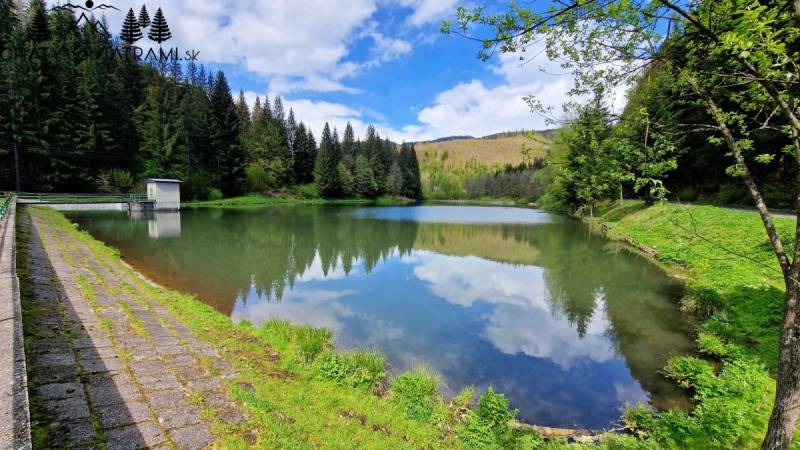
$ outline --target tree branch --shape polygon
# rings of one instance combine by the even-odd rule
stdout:
[[[794,265],[789,260],[784,249],[782,241],[774,225],[772,218],[761,193],[748,167],[741,149],[733,134],[727,125],[724,115],[711,96],[686,69],[680,69],[681,74],[703,100],[712,116],[717,123],[720,131],[728,147],[731,151],[740,169],[746,186],[749,190],[764,225],[787,284],[792,281]]]

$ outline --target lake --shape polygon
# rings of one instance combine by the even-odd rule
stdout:
[[[619,419],[621,406],[641,402],[663,408],[686,405],[686,396],[659,372],[671,354],[692,352],[691,326],[676,306],[682,289],[653,265],[593,235],[584,224],[566,217],[524,208],[450,206],[382,207],[282,206],[240,209],[198,209],[136,217],[123,213],[72,213],[68,216],[93,236],[119,249],[127,262],[157,282],[194,295],[236,321],[245,319],[256,325],[273,316],[333,330],[337,349],[375,347],[387,354],[394,374],[424,363],[442,376],[444,393],[450,396],[465,386],[474,385],[480,390],[490,386],[507,395],[522,420],[544,426],[606,428]]]

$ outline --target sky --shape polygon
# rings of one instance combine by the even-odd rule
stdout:
[[[531,94],[545,104],[560,108],[571,86],[571,77],[556,63],[529,49],[526,64],[521,63],[518,55],[499,55],[485,62],[476,59],[479,43],[453,35],[445,35],[440,32],[441,21],[454,15],[459,0],[162,0],[144,3],[138,0],[105,0],[120,10],[105,10],[111,31],[117,33],[128,7],[137,12],[145,4],[152,18],[157,8],[162,7],[173,36],[168,45],[199,51],[199,60],[210,70],[222,69],[226,74],[235,97],[241,89],[251,105],[256,96],[282,96],[286,110],[292,107],[298,120],[305,122],[318,137],[326,120],[341,131],[349,120],[358,135],[363,136],[368,124],[374,124],[380,134],[396,142],[427,140],[456,135],[482,136],[503,131],[550,128],[543,117],[531,113],[522,97]],[[508,3],[495,0],[468,4],[486,6],[491,10],[498,10]]]

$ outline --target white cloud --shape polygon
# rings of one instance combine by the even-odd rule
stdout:
[[[375,45],[370,50],[371,58],[364,66],[371,67],[380,65],[384,63],[398,58],[411,52],[412,48],[411,44],[407,41],[400,39],[390,38],[378,32],[373,32],[368,35],[373,39]]]
[[[420,264],[414,268],[414,273],[419,279],[428,283],[432,292],[450,303],[464,307],[471,307],[477,301],[488,302],[494,306],[487,318],[487,323],[482,335],[500,351],[510,355],[521,354],[549,360],[563,369],[567,369],[587,358],[596,362],[604,362],[615,357],[614,347],[606,335],[610,325],[605,308],[605,296],[601,289],[595,293],[596,308],[586,327],[583,337],[565,317],[560,317],[552,311],[546,300],[547,293],[544,269],[531,266],[511,267],[505,266],[499,271],[496,263],[476,257],[456,257],[427,252],[419,252]]]
[[[370,123],[366,120],[364,112],[341,103],[300,99],[295,100],[282,98],[285,110],[292,109],[298,121],[302,121],[313,133],[318,141],[323,128],[326,122],[333,128],[337,129],[341,135],[347,123],[350,122],[354,129],[356,136],[364,137]],[[396,141],[403,133],[385,124],[375,124],[375,128],[382,137],[388,136]],[[247,90],[244,95],[251,108],[255,101],[256,96],[261,96],[262,102],[267,94],[272,102],[276,94],[272,92],[265,94]]]
[[[533,96],[544,104],[558,109],[566,101],[568,92],[573,84],[571,75],[559,72],[558,64],[550,61],[541,53],[521,66],[518,54],[501,54],[498,63],[492,70],[502,78],[501,85],[489,88],[483,81],[475,79],[460,83],[438,94],[431,105],[421,110],[416,117],[419,123],[404,127],[402,132],[416,139],[421,140],[453,135],[464,135],[481,136],[503,131],[525,129],[543,129],[549,127],[544,117],[532,113],[523,98],[527,96]]]
[[[501,77],[501,83],[495,87],[489,87],[483,81],[475,79],[460,83],[438,94],[432,104],[421,110],[417,116],[418,123],[402,127],[402,134],[408,140],[424,140],[455,135],[482,136],[504,131],[526,129],[544,129],[553,127],[544,116],[532,112],[524,100],[525,96],[531,96],[554,113],[551,118],[560,119],[563,104],[570,99],[569,92],[574,86],[573,76],[562,68],[558,62],[549,60],[545,53],[543,43],[538,43],[523,53],[508,53],[499,55],[497,64],[491,70]],[[626,86],[618,86],[611,95],[611,108],[618,113],[625,105]]]
[[[407,22],[412,25],[416,26],[420,26],[436,20],[442,19],[454,11],[456,5],[459,0],[400,0],[399,2],[401,5],[413,8],[412,14],[408,17]]]

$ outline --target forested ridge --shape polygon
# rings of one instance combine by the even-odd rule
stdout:
[[[272,193],[298,193],[304,196],[351,197],[401,196],[416,199],[422,196],[418,164],[413,144],[398,145],[381,138],[371,125],[363,141],[357,138],[348,122],[340,140],[338,131],[325,124],[318,144],[312,131],[291,110],[285,111],[281,97],[257,99],[251,110],[241,92],[235,100],[223,71],[211,72],[194,59],[162,58],[137,58],[131,46],[145,34],[159,45],[170,37],[169,26],[160,7],[151,21],[145,7],[136,15],[129,10],[118,38],[103,31],[109,28],[103,19],[76,20],[71,11],[51,11],[43,0],[32,0],[25,11],[18,11],[13,0],[0,0],[0,119],[0,188],[33,192],[128,192],[143,189],[143,180],[150,177],[183,179],[182,195],[187,199],[231,197],[247,192]]]

